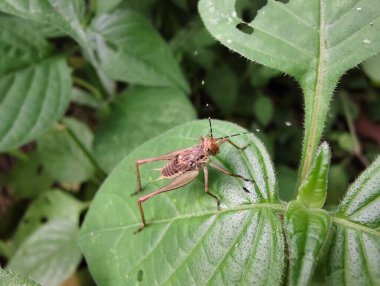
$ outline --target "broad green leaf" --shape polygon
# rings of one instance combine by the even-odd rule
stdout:
[[[41,161],[49,174],[52,177],[63,183],[71,184],[84,182],[92,176],[94,172],[94,167],[88,157],[78,145],[73,137],[74,135],[91,154],[92,148],[93,135],[90,129],[84,124],[72,118],[64,118],[62,126],[61,124],[52,129],[47,132],[37,140],[38,151]]]
[[[0,152],[16,148],[36,138],[62,116],[69,102],[71,81],[70,76],[70,71],[64,59],[53,55],[51,46],[38,32],[25,25],[25,22],[19,22],[4,16],[0,21],[0,120]]]
[[[123,1],[121,0],[110,0],[106,1],[102,0],[96,0],[96,11],[97,15],[98,15],[110,12],[119,4]]]
[[[327,191],[328,172],[329,170],[331,156],[331,152],[328,144],[325,142],[321,144],[315,159],[311,168],[309,172],[302,182],[300,187],[298,191],[298,195],[297,200],[307,206],[311,208],[321,208],[324,204],[326,199]]]
[[[0,266],[0,281],[2,286],[40,286],[37,283],[19,274],[7,269],[2,269]]]
[[[350,187],[346,195],[340,204],[338,212],[333,219],[336,229],[329,255],[329,273],[328,278],[331,285],[380,285],[380,175],[380,157],[378,157],[367,170],[363,172],[355,182]]]
[[[273,167],[262,143],[252,134],[234,137],[232,141],[241,146],[251,143],[243,152],[227,144],[221,146],[221,153],[211,160],[234,173],[254,179],[255,183],[228,176],[209,168],[209,190],[221,198],[221,210],[217,211],[215,199],[205,194],[202,175],[183,188],[154,197],[143,205],[147,221],[150,225],[140,233],[132,234],[141,224],[136,197],[129,197],[136,189],[135,162],[139,159],[156,156],[174,150],[198,144],[200,136],[205,136],[209,131],[207,119],[181,125],[145,143],[131,153],[116,167],[99,190],[86,217],[80,233],[79,242],[96,283],[102,285],[152,285],[244,285],[280,285],[284,277],[283,273],[285,264],[284,243],[280,219],[278,213],[283,211],[283,206],[278,203],[276,184]],[[154,168],[162,166],[167,162],[157,162],[141,167],[142,182],[145,187],[144,194],[150,193],[167,182],[151,182],[160,175]],[[219,121],[213,121],[214,137],[243,132],[242,128],[230,123]]]
[[[267,126],[270,122],[272,118],[273,114],[273,106],[270,98],[263,96],[259,96],[255,102],[254,107],[254,113],[259,122],[264,126]]]
[[[33,152],[24,160],[20,159],[14,164],[9,172],[5,173],[5,178],[4,180],[5,184],[17,198],[33,198],[49,189],[53,182],[53,178],[49,174],[46,169],[42,164],[41,160],[37,153],[38,152]]]
[[[95,135],[94,146],[96,157],[105,170],[110,171],[130,152],[135,148],[146,141],[175,126],[188,121],[195,119],[196,115],[194,109],[184,93],[175,88],[134,87],[119,96],[112,106],[111,112],[101,123]]]
[[[83,0],[41,0],[37,1],[29,0],[2,0],[0,3],[0,11],[29,20],[55,27],[74,38],[80,43],[87,46],[87,38],[80,21],[81,17],[83,16],[85,4]]]
[[[288,207],[285,216],[286,232],[289,251],[289,258],[290,262],[288,280],[288,285],[309,285],[311,281],[313,273],[317,264],[318,260],[322,258],[325,254],[329,244],[332,224],[331,217],[323,210],[310,209],[305,207],[296,201],[292,201]]]
[[[76,236],[78,232],[78,222],[62,219],[56,219],[39,228],[27,239],[23,243],[11,259],[7,266],[10,269],[23,275],[30,277],[43,285],[47,285],[52,286],[59,285],[67,279],[75,270],[81,259],[81,252],[76,243]]]
[[[23,241],[37,229],[43,225],[55,219],[63,219],[74,222],[78,222],[78,218],[81,212],[84,208],[84,204],[64,192],[57,190],[52,190],[42,195],[31,203],[27,211],[24,215],[19,224],[15,234],[12,240],[13,247],[17,248]]]
[[[248,23],[239,18],[235,9],[236,0],[201,0],[198,5],[199,11],[206,27],[215,38],[228,48],[253,61],[279,70],[292,76],[300,83],[304,93],[305,101],[305,135],[303,145],[299,182],[303,180],[309,171],[318,148],[332,93],[340,77],[349,69],[358,65],[364,60],[380,51],[380,36],[378,32],[380,24],[380,7],[377,0],[371,0],[359,1],[355,0],[339,1],[313,0],[306,1],[300,0],[291,0],[284,3],[273,0],[269,0],[266,6],[260,9],[254,19]],[[240,26],[250,27],[251,31],[241,31]]]
[[[236,105],[237,101],[239,84],[238,79],[236,75],[230,67],[226,65],[222,65],[220,66],[216,66],[208,72],[205,81],[205,87],[209,95],[215,104],[222,112],[224,114],[228,115],[234,112],[237,106]]]
[[[101,65],[105,72],[110,78],[130,83],[153,86],[168,86],[181,88],[183,91],[188,92],[189,88],[185,79],[180,69],[167,44],[155,29],[144,16],[130,10],[117,9],[114,13],[99,16],[93,22],[91,26],[91,35],[96,43],[98,56]]]

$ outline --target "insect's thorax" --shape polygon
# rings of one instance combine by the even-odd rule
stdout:
[[[175,156],[165,167],[161,169],[162,176],[167,177],[175,177],[180,175],[188,171],[197,170],[203,167],[209,160],[208,156],[200,146],[196,146],[189,149]]]

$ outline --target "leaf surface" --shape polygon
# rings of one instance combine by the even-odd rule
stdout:
[[[53,57],[51,47],[45,39],[35,31],[31,29],[23,22],[17,22],[8,18],[0,18],[1,29],[0,34],[0,81],[0,152],[16,148],[36,138],[61,117],[69,102],[71,81],[70,76],[70,71],[64,59],[59,57]]]
[[[130,152],[141,144],[159,134],[177,125],[192,120],[196,118],[196,114],[194,109],[184,93],[176,88],[169,88],[135,87],[121,94],[112,106],[110,114],[104,118],[95,134],[94,147],[96,157],[105,170],[110,171]]]
[[[16,286],[20,285],[25,286],[38,286],[40,285],[31,280],[19,274],[14,272],[7,269],[2,269],[0,266],[0,277],[1,285],[4,286]]]
[[[283,206],[278,203],[276,184],[273,168],[268,155],[260,141],[252,134],[234,137],[232,141],[241,146],[251,143],[243,152],[226,144],[222,146],[221,153],[212,159],[216,163],[233,172],[254,179],[255,183],[227,176],[209,167],[209,190],[221,198],[221,211],[217,211],[215,199],[205,194],[202,175],[186,186],[175,191],[162,194],[144,203],[143,207],[149,226],[137,235],[133,234],[141,222],[137,204],[137,197],[129,197],[136,189],[135,161],[139,159],[155,156],[174,150],[198,144],[199,137],[208,133],[208,122],[204,120],[180,125],[138,147],[116,167],[98,192],[85,219],[80,235],[79,242],[88,263],[91,272],[98,284],[117,285],[132,285],[138,283],[145,285],[179,284],[184,285],[226,285],[240,283],[250,285],[281,285],[285,260],[284,241],[278,212],[283,211]],[[158,172],[151,169],[163,166],[165,161],[141,166],[142,183],[145,187],[144,194],[150,193],[166,182],[150,182],[158,177]],[[242,128],[227,122],[213,121],[213,130],[215,137],[242,132]]]
[[[91,26],[92,37],[97,47],[98,58],[103,69],[110,78],[131,83],[152,86],[166,86],[177,87],[186,92],[190,91],[188,85],[180,69],[167,44],[145,17],[136,12],[130,10],[118,9],[114,13],[100,16],[94,20]]]
[[[328,276],[329,282],[333,285],[380,285],[380,175],[380,157],[378,157],[367,170],[363,172],[355,182],[350,187],[346,195],[340,204],[338,213],[333,219],[336,229],[329,255]]]

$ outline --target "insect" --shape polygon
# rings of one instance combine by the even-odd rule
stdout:
[[[141,231],[147,224],[144,214],[142,203],[155,196],[161,193],[166,192],[183,187],[193,181],[199,174],[202,169],[204,173],[205,193],[216,199],[218,210],[220,206],[220,199],[214,194],[208,191],[208,172],[207,165],[208,165],[227,175],[237,177],[246,181],[254,181],[240,175],[232,173],[216,164],[210,161],[210,156],[214,156],[218,154],[220,150],[219,146],[226,142],[230,144],[237,149],[244,150],[249,144],[241,148],[228,138],[249,133],[253,133],[249,131],[240,133],[217,138],[214,138],[212,128],[211,120],[209,117],[209,122],[210,134],[205,137],[201,137],[199,145],[171,152],[160,156],[139,160],[136,161],[137,184],[137,191],[131,195],[137,194],[141,192],[141,181],[139,167],[140,165],[157,161],[165,160],[169,161],[163,168],[159,169],[161,176],[155,181],[167,178],[173,179],[166,185],[151,193],[141,197],[137,200],[142,222],[142,226],[135,232]]]

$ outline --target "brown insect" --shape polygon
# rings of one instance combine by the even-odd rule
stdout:
[[[156,181],[161,179],[168,178],[173,179],[167,185],[147,195],[140,197],[138,201],[138,205],[142,221],[142,226],[136,231],[139,232],[147,225],[144,214],[142,203],[155,196],[161,193],[170,191],[184,186],[190,183],[198,176],[201,169],[203,169],[204,174],[205,190],[206,193],[216,199],[218,209],[220,205],[220,199],[208,190],[208,173],[207,164],[221,172],[227,175],[237,177],[247,181],[253,181],[240,175],[232,173],[214,163],[210,162],[209,156],[214,156],[220,152],[220,145],[226,142],[230,143],[231,145],[240,150],[244,150],[248,145],[240,147],[230,140],[229,138],[253,132],[244,132],[214,139],[212,130],[211,119],[209,118],[210,135],[205,137],[201,137],[199,145],[171,152],[160,156],[139,160],[136,161],[136,166],[138,189],[133,195],[138,194],[141,190],[141,182],[139,168],[140,165],[157,161],[166,160],[170,161],[160,170],[161,175]]]

